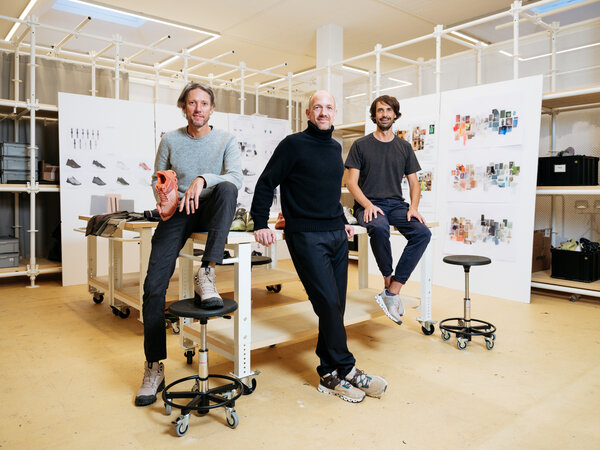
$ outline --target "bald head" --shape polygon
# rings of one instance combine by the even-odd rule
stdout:
[[[321,130],[329,130],[332,126],[337,113],[335,99],[328,91],[320,90],[312,94],[309,100],[308,107],[306,111],[306,114],[310,122],[311,122]]]

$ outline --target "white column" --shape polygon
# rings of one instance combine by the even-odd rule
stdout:
[[[243,115],[245,114],[245,72],[246,66],[245,62],[240,62],[240,114]]]
[[[443,25],[438,25],[434,27],[434,32],[436,36],[436,67],[435,71],[436,79],[436,93],[440,93],[441,89],[441,38],[443,27]]]
[[[96,52],[92,51],[91,53],[90,51],[91,67],[91,96],[95,97],[96,95]]]
[[[518,80],[519,74],[519,15],[522,3],[520,0],[514,1],[511,6],[511,12],[513,16],[513,78]]]
[[[381,82],[381,69],[380,65],[382,44],[376,44],[374,49],[376,58],[375,83],[375,96],[376,98],[380,96]]]
[[[418,57],[417,60],[418,63],[417,68],[417,95],[420,96],[422,95],[423,85],[423,70],[424,58],[422,57]]]
[[[28,229],[30,241],[30,262],[27,266],[27,270],[30,280],[30,288],[39,287],[34,283],[39,272],[36,257],[36,241],[35,239],[37,231],[36,226],[36,195],[39,189],[36,178],[35,168],[37,167],[36,152],[37,148],[36,143],[36,133],[35,118],[38,107],[38,101],[36,97],[36,33],[37,17],[30,15],[30,58],[29,65],[30,87],[30,97],[28,101],[28,106],[30,114],[30,144],[28,148],[29,152],[30,169],[29,174],[28,191],[30,195],[30,229]]]
[[[317,30],[317,60],[316,65],[317,69],[330,67],[330,70],[322,71],[318,71],[317,86],[318,89],[326,89],[334,96],[338,112],[335,124],[343,123],[343,77],[341,64],[334,64],[343,60],[343,28],[335,24],[322,25]]]
[[[559,29],[559,22],[552,22],[551,27],[552,25],[551,38],[551,67],[550,88],[550,92],[556,91],[556,48],[556,44],[557,36]]]

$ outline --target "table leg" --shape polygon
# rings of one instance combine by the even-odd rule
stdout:
[[[235,282],[234,287],[235,299],[238,304],[238,308],[234,317],[234,375],[239,378],[245,378],[253,375],[250,366],[251,332],[251,243],[238,244],[236,250],[237,262],[234,263],[234,278]]]

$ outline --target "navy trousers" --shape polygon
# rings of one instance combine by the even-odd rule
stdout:
[[[355,359],[348,349],[344,320],[346,297],[348,262],[348,244],[346,232],[342,230],[318,232],[300,232],[286,233],[286,240],[294,266],[312,304],[313,309],[319,318],[319,332],[316,353],[320,360],[320,365],[316,368],[320,376],[330,373],[337,369],[339,376],[343,378],[355,366]]]
[[[364,222],[364,210],[361,206],[356,209],[355,215],[359,224],[367,229],[372,250],[380,271],[385,278],[392,273],[392,255],[390,241],[390,226],[394,226],[407,240],[407,244],[396,266],[393,279],[403,284],[407,281],[423,254],[431,238],[431,233],[427,226],[414,218],[407,221],[408,203],[393,199],[372,201],[373,204],[381,209],[385,215],[378,214],[377,218],[372,219],[368,224]]]
[[[144,349],[147,362],[155,362],[166,358],[165,298],[170,279],[173,274],[180,250],[193,232],[209,232],[202,261],[222,262],[225,243],[234,215],[238,192],[236,186],[228,181],[215,186],[209,196],[200,199],[198,208],[193,215],[177,211],[169,220],[158,224],[152,239],[152,245],[147,274],[145,279],[142,311],[144,324]]]

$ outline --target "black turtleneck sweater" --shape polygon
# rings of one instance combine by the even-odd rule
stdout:
[[[342,176],[344,171],[340,144],[332,138],[333,127],[328,130],[321,130],[309,120],[307,130],[287,136],[278,145],[257,182],[250,213],[254,221],[254,230],[266,228],[275,187],[281,185],[282,212],[285,218],[285,232],[328,231],[343,229],[346,222],[340,201]]]

